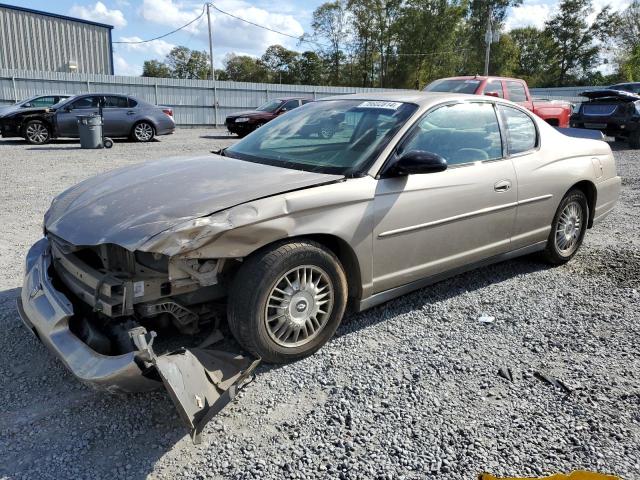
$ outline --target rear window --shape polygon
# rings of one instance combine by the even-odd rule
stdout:
[[[474,94],[481,83],[480,80],[468,79],[441,79],[433,82],[426,87],[425,87],[424,91],[435,92],[444,92],[459,93]]]
[[[523,102],[527,100],[526,93],[525,89],[523,84],[519,82],[507,81],[507,89],[509,96],[509,100],[516,102]]]
[[[518,109],[502,105],[498,105],[498,109],[506,126],[507,134],[507,139],[509,154],[512,155],[532,150],[537,147],[537,131],[534,123],[530,116]]]
[[[487,83],[484,90],[485,95],[491,94],[495,94],[500,98],[504,98],[504,95],[502,83],[500,80],[492,80]]]

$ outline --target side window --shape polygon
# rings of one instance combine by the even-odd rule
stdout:
[[[526,96],[526,92],[523,84],[519,82],[507,81],[507,89],[509,96],[509,100],[516,102],[524,102],[527,100]]]
[[[493,94],[497,95],[500,98],[504,98],[504,94],[503,89],[502,82],[498,80],[492,80],[487,83],[484,90],[484,95]]]
[[[131,108],[135,108],[138,104],[139,103],[135,100],[131,98],[128,98],[128,107]]]
[[[29,102],[33,107],[47,107],[51,106],[56,103],[55,101],[55,97],[41,97]]]
[[[528,151],[534,149],[537,145],[537,131],[534,122],[529,115],[515,108],[499,105],[498,107],[507,131],[507,141],[509,152],[511,155]]]
[[[99,103],[99,97],[95,96],[91,96],[87,97],[84,97],[77,100],[72,104],[72,109],[82,109],[97,108]]]
[[[302,105],[304,105],[313,101],[312,99],[303,99],[302,101]]]
[[[128,100],[126,97],[114,96],[106,96],[105,108],[127,108],[128,104]]]
[[[284,104],[281,108],[281,110],[285,110],[287,111],[292,110],[298,107],[299,106],[299,102],[296,98],[296,100],[290,100],[284,103]]]
[[[463,103],[440,107],[436,110],[429,113],[416,125],[407,143],[402,146],[402,151],[415,150],[422,150],[437,154],[443,157],[449,165],[461,164],[502,158],[502,144],[500,130],[495,111],[492,103],[474,103]]]

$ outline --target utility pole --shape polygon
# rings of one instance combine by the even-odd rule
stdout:
[[[215,81],[216,79],[213,59],[213,34],[212,30],[210,13],[210,9],[211,3],[206,3],[207,11],[208,29],[210,58],[211,78]]]
[[[206,4],[207,9],[207,13],[208,27],[210,59],[211,77],[213,81],[214,101],[214,123],[217,127],[218,123],[218,100],[217,93],[216,76],[214,67],[213,52],[213,35],[211,23],[210,9],[211,5],[210,2]]]
[[[485,55],[484,76],[488,76],[489,72],[489,64],[490,56],[491,44],[493,40],[493,35],[491,23],[492,11],[490,7],[489,9],[487,20],[487,29],[485,35],[485,40],[486,48]]]

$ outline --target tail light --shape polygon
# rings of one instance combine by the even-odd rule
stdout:
[[[165,107],[163,108],[162,109],[163,113],[164,113],[170,117],[173,118],[173,109]]]

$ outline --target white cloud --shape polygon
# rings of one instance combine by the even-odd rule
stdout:
[[[298,48],[296,39],[290,38],[246,23],[214,10],[211,11],[212,19],[214,50],[214,56],[218,56],[220,48],[225,52],[242,50],[255,55],[261,55],[268,45],[279,44],[292,48]],[[222,0],[216,3],[221,9],[243,19],[298,37],[305,33],[302,25],[291,15],[287,13],[272,13],[268,11],[251,5],[242,0]],[[174,0],[144,0],[141,9],[141,16],[147,21],[176,28],[185,24],[197,17],[202,11],[202,7],[189,8]],[[206,16],[185,29],[188,33],[195,34],[206,46],[207,38],[207,27]]]
[[[112,10],[108,9],[100,0],[92,6],[85,6],[73,5],[70,10],[70,14],[86,20],[109,24],[119,28],[126,26],[127,22],[122,11],[114,9]]]
[[[154,40],[150,42],[140,43],[133,43],[119,44],[119,46],[129,51],[138,52],[151,53],[159,57],[164,57],[176,46],[161,39],[158,40]],[[144,39],[137,36],[132,36],[130,37],[120,37],[118,41],[125,42],[138,42]]]
[[[140,76],[142,73],[142,68],[139,66],[129,64],[122,56],[116,53],[114,56],[114,65],[115,75],[130,76]]]
[[[515,28],[519,28],[532,26],[538,28],[543,28],[545,23],[550,17],[552,13],[552,8],[547,4],[536,1],[526,1],[518,7],[511,8],[505,21],[505,32]]]

